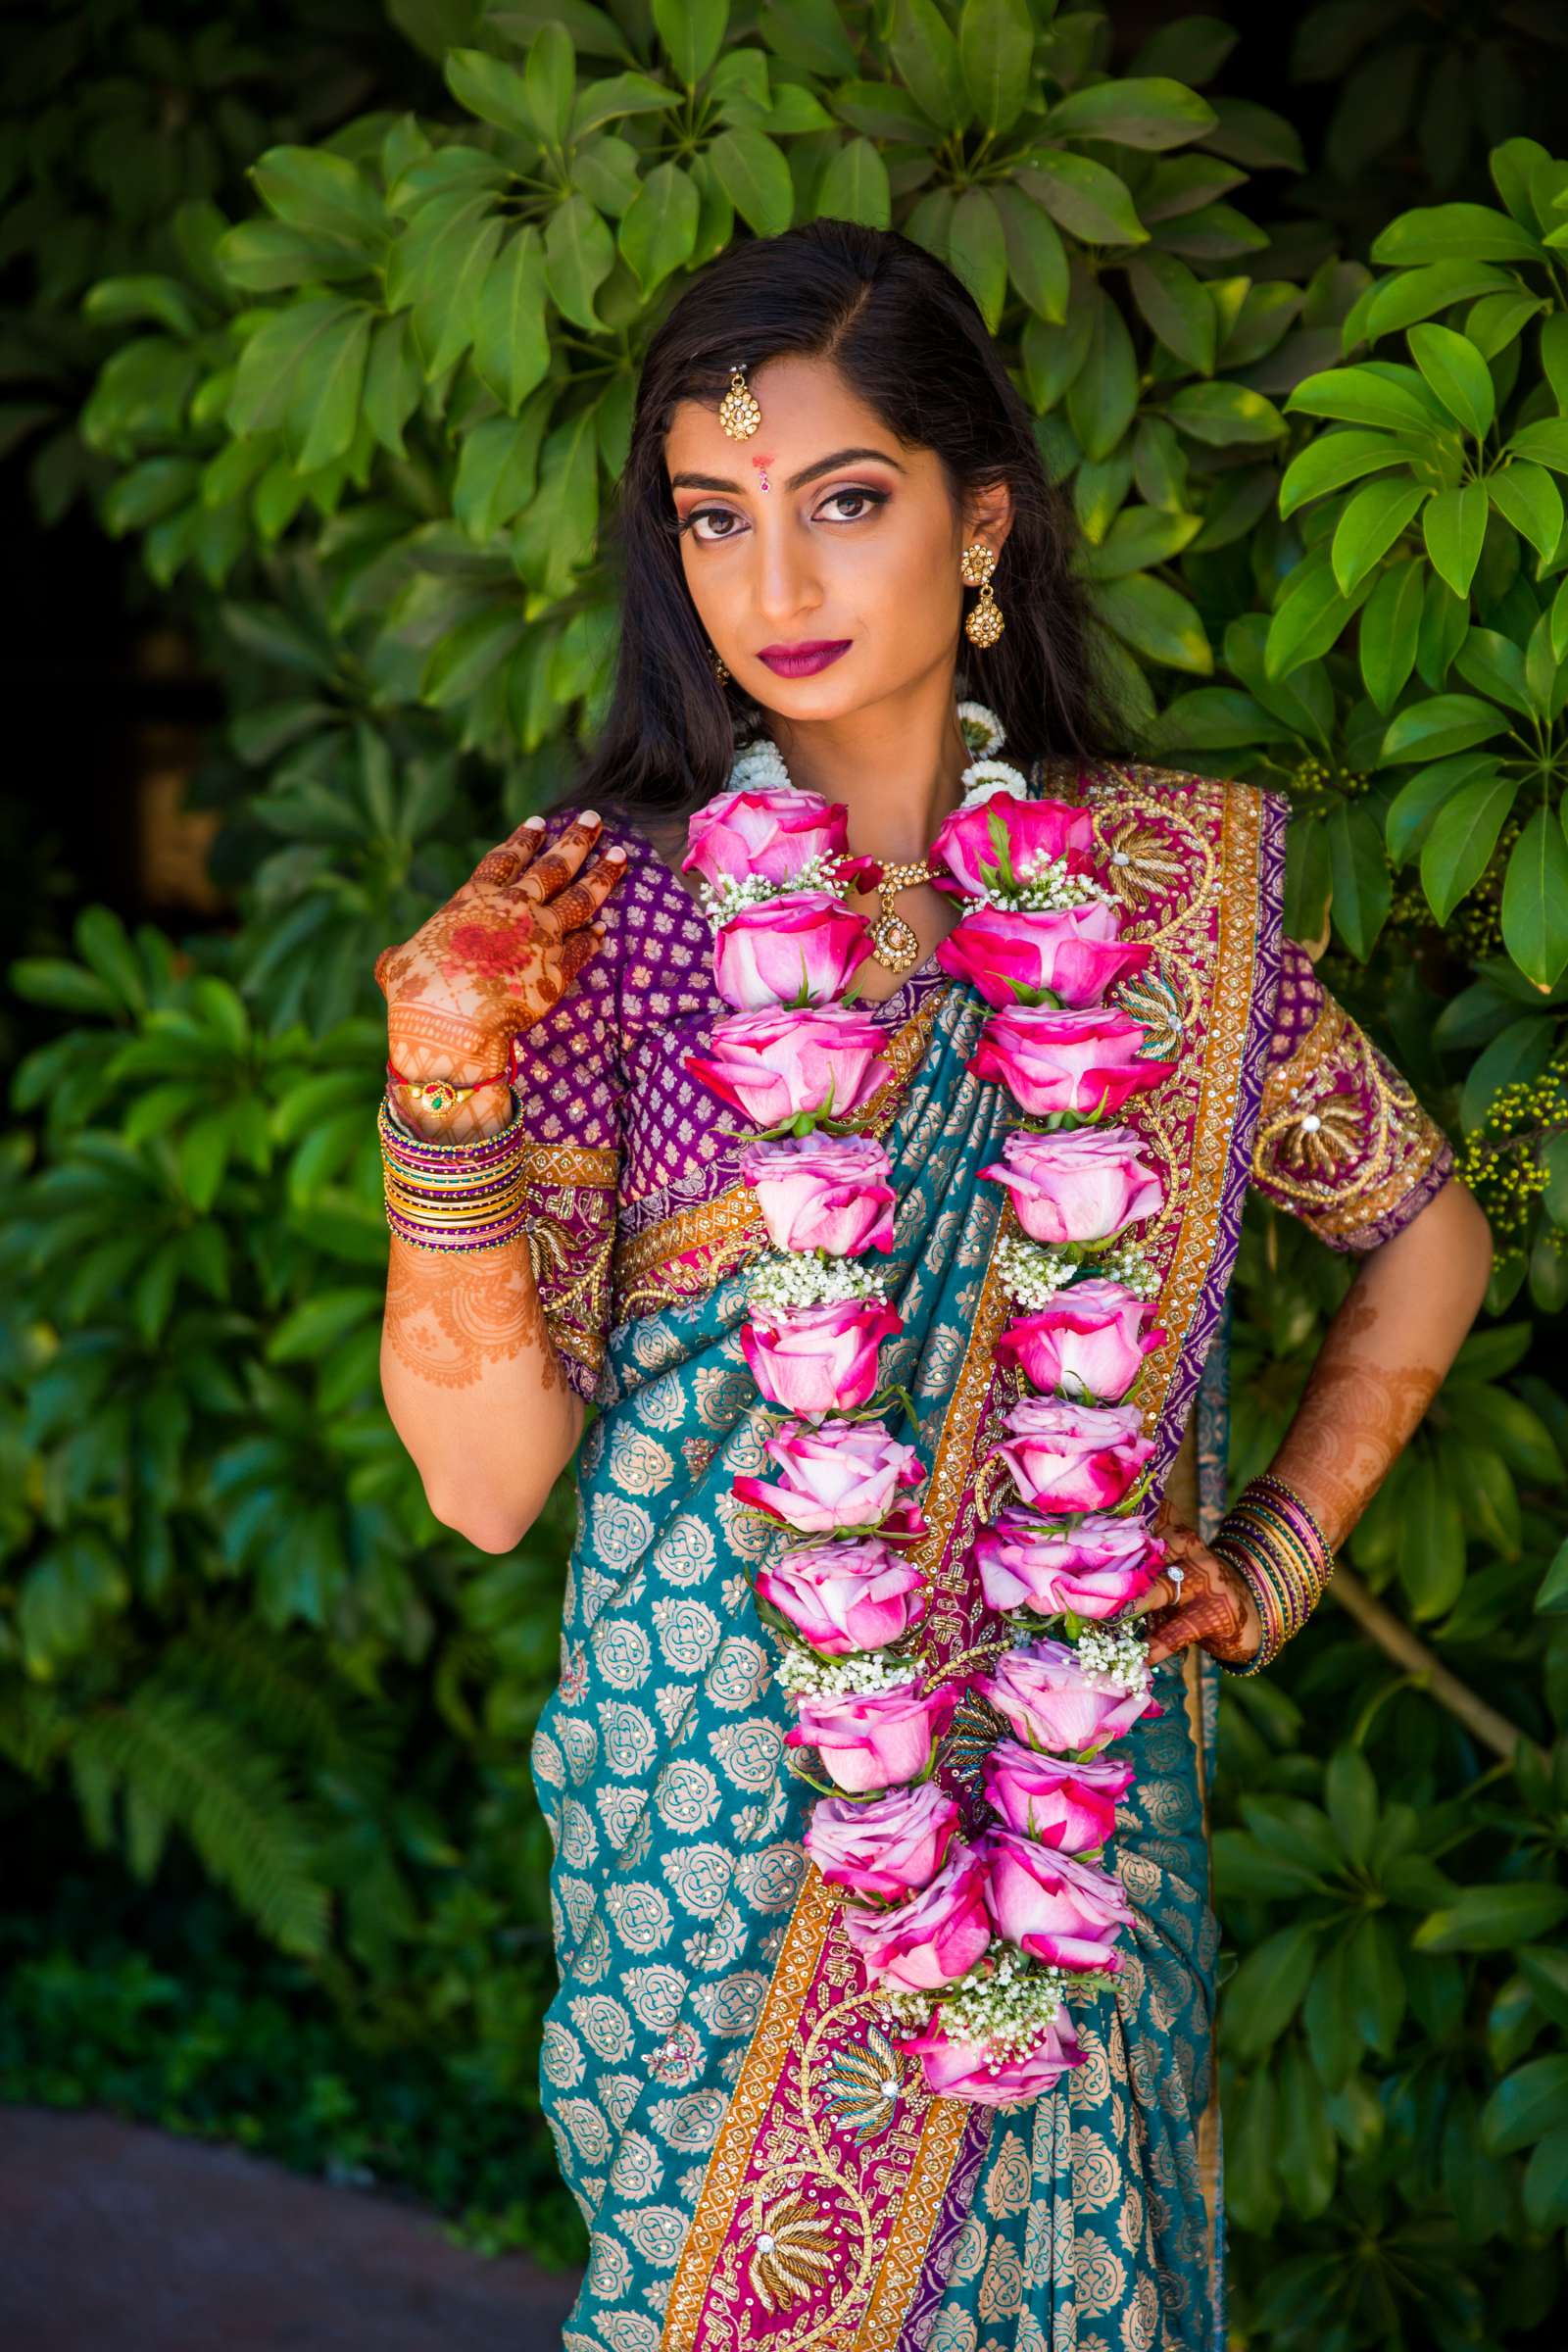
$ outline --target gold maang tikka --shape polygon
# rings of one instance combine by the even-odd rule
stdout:
[[[730,386],[719,404],[718,419],[727,436],[739,440],[751,437],[759,429],[761,419],[760,408],[745,379],[746,362],[732,368]]]

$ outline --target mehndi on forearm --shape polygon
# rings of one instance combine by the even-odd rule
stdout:
[[[1344,1543],[1433,1401],[1479,1308],[1491,1269],[1491,1245],[1486,1220],[1465,1188],[1454,1180],[1399,1233],[1368,1256],[1329,1329],[1293,1421],[1272,1467],[1306,1498],[1332,1544]]]

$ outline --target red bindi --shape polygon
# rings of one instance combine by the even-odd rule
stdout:
[[[759,470],[760,477],[760,488],[765,494],[770,487],[765,468],[773,462],[769,455],[753,456],[752,462]]]

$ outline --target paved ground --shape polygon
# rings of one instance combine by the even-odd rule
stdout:
[[[453,2247],[424,2211],[388,2198],[304,2180],[241,2153],[97,2116],[0,2108],[0,2343],[10,2352],[527,2352],[558,2345],[576,2282],[514,2258],[487,2260]]]

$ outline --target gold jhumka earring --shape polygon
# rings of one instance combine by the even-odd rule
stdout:
[[[992,589],[991,580],[998,559],[996,551],[981,541],[965,547],[960,558],[960,576],[965,585],[981,587],[981,595],[964,620],[965,634],[976,647],[987,648],[996,643],[1004,625],[1004,615]]]

